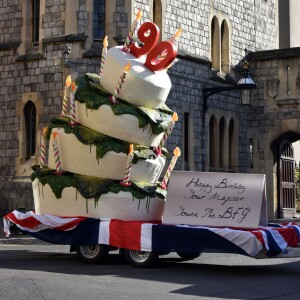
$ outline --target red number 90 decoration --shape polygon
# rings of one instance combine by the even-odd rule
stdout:
[[[165,41],[163,41],[155,46],[152,50],[148,53],[146,61],[144,65],[149,69],[153,71],[158,71],[167,68],[173,61],[176,57],[177,53],[177,49],[176,48],[172,43]]]
[[[130,50],[130,53],[137,57],[138,58],[141,56],[146,54],[151,51],[151,50],[157,43],[160,35],[160,31],[159,27],[155,24],[150,22],[145,22],[147,23],[143,23],[139,29],[137,34],[139,39],[144,45],[141,47],[138,46],[137,43],[134,43],[129,46]]]
[[[151,22],[147,22],[142,24],[138,31],[138,37],[141,42],[144,43],[142,47],[139,47],[135,42],[129,46],[131,54],[138,58],[143,55],[147,54],[146,61],[144,65],[152,71],[157,71],[165,69],[170,65],[175,58],[177,54],[177,50],[173,43],[166,41],[161,42],[157,44],[160,35],[160,31],[158,26]]]

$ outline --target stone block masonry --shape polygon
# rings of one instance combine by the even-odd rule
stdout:
[[[40,130],[55,116],[61,113],[61,103],[64,81],[67,75],[74,74],[80,76],[87,72],[99,72],[100,53],[97,49],[98,57],[83,57],[91,49],[86,49],[85,35],[92,31],[91,12],[87,10],[93,1],[81,0],[73,0],[79,10],[74,13],[74,31],[70,37],[66,31],[66,23],[64,19],[67,9],[66,0],[41,0],[40,37],[39,45],[32,45],[30,22],[30,11],[29,1],[13,0],[0,0],[0,190],[0,215],[17,208],[33,209],[31,184],[24,155],[24,104],[30,100],[36,105],[36,134],[37,140],[36,155],[38,151]],[[192,156],[189,168],[202,171],[207,160],[206,148],[208,136],[202,116],[202,91],[204,85],[213,84],[210,60],[211,37],[211,18],[216,15],[219,21],[226,19],[230,25],[230,43],[231,65],[236,65],[244,55],[244,49],[252,50],[271,49],[276,48],[276,23],[275,0],[259,1],[250,0],[246,1],[204,0],[162,0],[164,38],[168,39],[182,26],[183,34],[176,42],[180,51],[177,63],[168,71],[173,85],[166,104],[181,116],[167,144],[168,150],[183,145],[182,141],[184,124],[183,115],[189,113],[191,128],[191,149]],[[128,12],[143,9],[142,22],[153,21],[153,1],[143,0],[130,1],[116,0],[110,8],[112,18],[106,24],[113,27],[116,36],[110,37],[119,41],[126,38],[131,20]],[[239,103],[236,97],[220,96],[212,102],[212,107],[223,112],[227,110],[239,114]],[[239,149],[245,149],[244,143],[247,139],[247,127],[249,115],[246,110],[243,126],[239,133],[239,137],[243,144]],[[67,43],[72,43],[73,51],[69,58],[69,65],[64,64],[64,50]],[[246,166],[246,152],[240,154],[241,165]],[[182,156],[178,162],[178,169],[185,169]],[[37,163],[36,156],[31,162]]]

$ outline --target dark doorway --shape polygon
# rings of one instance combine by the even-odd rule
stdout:
[[[279,208],[278,212],[279,214],[278,218],[292,218],[296,216],[296,196],[295,173],[295,168],[294,149],[292,143],[286,140],[281,142],[279,149],[278,170],[277,177],[278,175],[278,184]]]
[[[35,155],[36,139],[36,110],[35,106],[32,101],[28,101],[24,107],[25,125],[26,131],[26,135],[25,139],[26,143],[26,153],[25,157],[27,161],[30,157]]]

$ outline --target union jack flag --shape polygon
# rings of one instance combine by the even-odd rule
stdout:
[[[102,244],[114,246],[119,248],[148,251],[155,251],[160,253],[173,252],[199,252],[214,251],[240,254],[254,257],[261,253],[264,253],[271,256],[275,256],[283,252],[288,246],[293,247],[297,247],[300,241],[300,228],[297,223],[277,224],[272,224],[266,227],[260,227],[251,229],[247,228],[232,228],[163,224],[155,222],[113,220],[114,219],[104,220],[82,217],[60,217],[52,215],[37,215],[32,211],[23,213],[18,211],[14,211],[4,216],[4,231],[7,236],[10,236],[9,224],[13,223],[21,230],[41,240],[55,244],[75,245],[94,244]]]

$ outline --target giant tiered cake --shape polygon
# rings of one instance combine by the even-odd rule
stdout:
[[[32,176],[35,210],[37,214],[51,214],[61,216],[85,216],[105,219],[136,220],[161,220],[167,193],[167,182],[176,159],[170,164],[162,182],[159,181],[166,162],[167,151],[162,147],[173,127],[177,116],[165,104],[170,89],[171,83],[164,66],[169,65],[170,60],[162,64],[164,57],[160,56],[154,65],[160,64],[160,71],[149,70],[145,65],[145,56],[133,55],[135,49],[144,49],[134,43],[120,47],[114,47],[108,50],[105,44],[102,56],[100,75],[88,73],[76,79],[76,86],[67,79],[63,104],[62,115],[53,119],[43,132],[41,140],[41,166],[35,166]],[[173,43],[165,42],[173,45],[166,47],[174,59],[176,52]],[[70,114],[66,111],[70,102]],[[156,25],[150,23],[151,30]],[[155,47],[157,40],[153,42]]]

